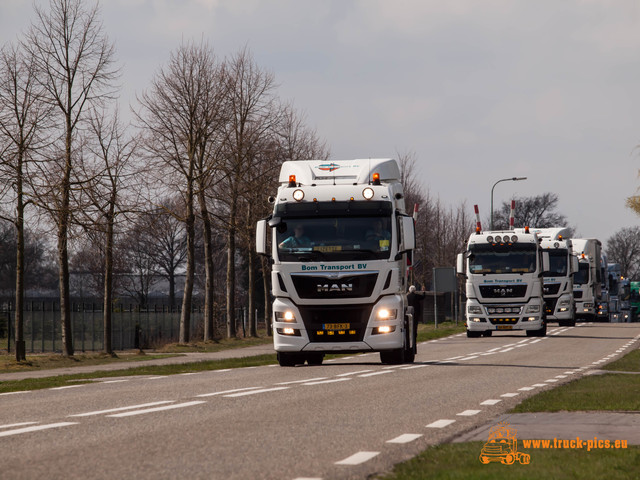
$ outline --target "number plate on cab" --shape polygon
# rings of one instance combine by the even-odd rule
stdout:
[[[326,330],[346,330],[350,329],[350,323],[329,323],[327,324],[323,324],[323,329]]]
[[[498,325],[497,328],[499,330],[512,330],[513,327],[510,325]]]

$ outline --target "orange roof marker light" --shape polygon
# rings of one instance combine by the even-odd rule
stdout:
[[[529,226],[525,226],[524,229],[525,229],[525,233],[528,234],[530,233]]]
[[[293,188],[297,186],[296,180],[296,176],[294,175],[289,175],[289,182],[288,186]]]
[[[372,184],[375,185],[379,185],[381,184],[380,179],[380,174],[376,172],[377,173],[373,173],[372,180]]]

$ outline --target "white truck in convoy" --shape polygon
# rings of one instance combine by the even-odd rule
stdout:
[[[587,239],[582,239],[572,238],[573,254],[578,258],[579,266],[577,273],[574,276],[574,297],[576,304],[576,318],[593,321],[597,318],[598,307],[602,299],[602,273],[601,264],[602,260],[601,251],[601,242],[595,238]]]
[[[306,160],[283,162],[279,178],[279,186],[271,217],[258,222],[256,229],[256,251],[268,255],[267,242],[271,238],[273,313],[272,319],[274,346],[280,366],[292,366],[306,362],[311,365],[321,365],[325,353],[379,352],[382,363],[412,363],[416,352],[413,324],[413,309],[407,303],[407,272],[415,242],[414,219],[405,213],[405,201],[398,163],[392,159],[360,159],[335,161]]]
[[[542,249],[537,235],[526,227],[521,231],[484,231],[478,226],[475,233],[471,235],[466,243],[465,252],[458,254],[456,267],[457,273],[466,276],[466,305],[465,312],[468,337],[490,336],[493,331],[525,330],[528,336],[545,336],[547,328],[543,294],[543,272],[549,270],[549,253]]]
[[[549,270],[543,272],[545,309],[547,322],[556,320],[560,326],[575,326],[575,304],[573,294],[573,274],[578,271],[578,260],[572,253],[571,229],[558,227],[556,228],[534,228],[530,230],[538,235],[542,249],[549,253]],[[517,233],[523,229],[516,229]]]

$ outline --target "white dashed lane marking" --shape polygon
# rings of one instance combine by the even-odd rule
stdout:
[[[445,419],[441,419],[425,426],[428,428],[443,428],[455,422],[455,420]]]
[[[336,465],[358,465],[363,463],[377,456],[381,452],[365,451],[361,451],[343,460],[336,462]]]
[[[480,405],[495,405],[503,400],[497,399],[489,399],[480,403]]]
[[[422,434],[404,434],[388,441],[385,443],[402,444],[408,443],[417,439],[423,436]]]

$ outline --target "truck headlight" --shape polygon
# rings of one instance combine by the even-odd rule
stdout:
[[[528,313],[539,313],[540,311],[540,305],[528,305],[525,312]]]
[[[557,303],[561,306],[568,306],[570,304],[570,300],[568,299],[564,299],[562,300],[561,300]]]
[[[377,314],[376,315],[378,320],[391,320],[396,319],[397,315],[397,310],[395,309],[381,308],[377,310]]]
[[[481,314],[482,312],[482,308],[479,306],[473,306],[473,305],[468,307],[468,313],[473,314]]]
[[[275,317],[276,321],[283,322],[296,322],[296,320],[295,316],[293,312],[289,310],[288,310],[284,312],[275,311]]]

